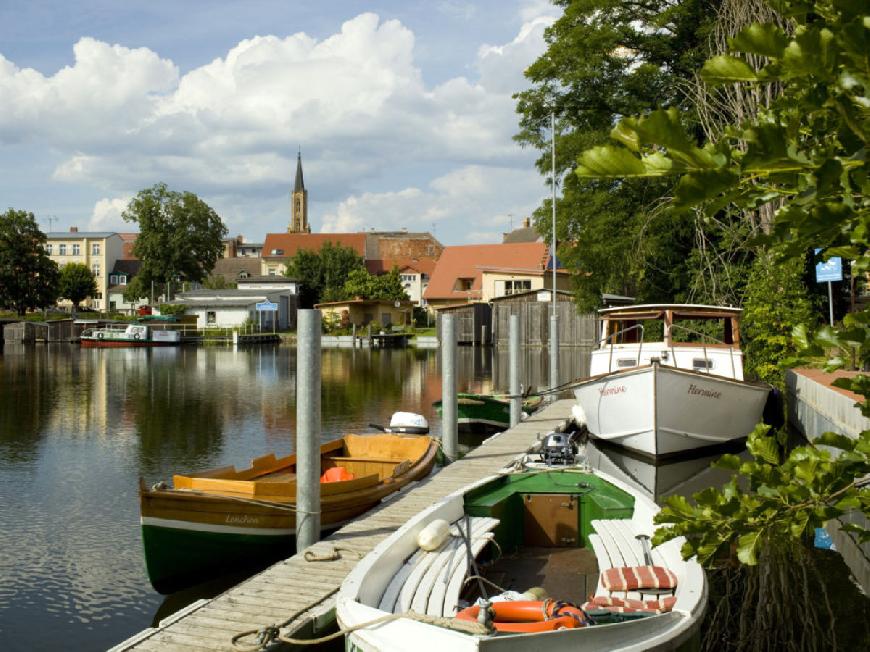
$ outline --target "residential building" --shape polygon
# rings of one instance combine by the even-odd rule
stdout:
[[[488,302],[495,298],[519,292],[552,288],[552,274],[547,247],[543,242],[456,246],[445,248],[435,267],[428,287],[422,295],[431,309],[463,303],[480,301]],[[570,280],[567,271],[559,269],[557,273],[557,289],[569,290]]]
[[[241,290],[257,290],[280,291],[288,292],[292,294],[299,294],[299,282],[295,279],[283,276],[252,276],[237,280],[237,288]]]
[[[84,306],[104,311],[108,306],[106,298],[110,284],[109,277],[116,261],[122,257],[123,249],[123,240],[119,234],[114,232],[79,232],[78,227],[70,227],[69,232],[52,232],[47,234],[46,250],[50,257],[60,266],[70,263],[80,263],[86,265],[94,274],[97,286],[97,293],[85,301]],[[70,301],[62,300],[58,305],[71,307]]]
[[[223,258],[234,258],[238,257],[249,258],[260,258],[263,247],[263,243],[256,243],[246,242],[243,235],[238,235],[234,237],[224,240],[224,245]]]
[[[318,251],[328,242],[351,248],[365,259],[366,233],[316,233],[271,233],[266,235],[261,262],[261,276],[279,276],[285,273],[287,260],[295,255],[299,250]]]
[[[124,298],[124,292],[131,281],[139,271],[141,266],[141,261],[134,259],[118,259],[109,274],[109,285],[107,293],[108,299],[108,311],[134,314],[137,308],[148,303],[148,299],[140,299],[130,302]]]
[[[523,220],[520,227],[507,233],[503,233],[503,244],[512,244],[532,242],[542,242],[543,238],[538,232],[536,228],[532,226],[530,218],[526,216]]]
[[[261,263],[260,259],[251,257],[233,257],[229,258],[221,258],[217,260],[215,266],[210,275],[212,277],[222,277],[227,284],[236,284],[240,281],[251,277],[260,276],[261,272]]]

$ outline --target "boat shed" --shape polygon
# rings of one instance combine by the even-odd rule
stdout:
[[[263,330],[280,330],[295,329],[297,298],[296,293],[286,290],[246,289],[223,289],[221,290],[197,290],[181,293],[172,303],[185,306],[185,315],[195,315],[198,328],[234,328],[243,326],[247,322],[261,326]],[[258,310],[258,304],[275,304],[276,310]]]
[[[507,347],[509,343],[509,322],[511,314],[518,314],[520,318],[521,340],[524,345],[547,347],[549,340],[549,321],[551,313],[552,289],[526,291],[495,298],[491,301],[494,344],[499,347]],[[591,350],[595,345],[597,316],[593,313],[585,314],[578,313],[571,293],[563,290],[556,290],[556,307],[559,324],[559,347],[579,347]]]
[[[461,345],[489,345],[493,344],[492,333],[492,310],[490,304],[479,302],[450,305],[438,308],[436,320],[437,332],[440,342],[441,332],[441,319],[444,314],[451,314],[455,316],[457,332],[457,343]]]

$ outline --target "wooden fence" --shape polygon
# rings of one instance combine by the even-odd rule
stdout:
[[[549,325],[551,310],[551,302],[526,302],[501,302],[492,304],[492,321],[494,342],[497,347],[507,347],[509,343],[509,320],[512,313],[520,316],[521,341],[525,346],[546,347],[549,342]],[[577,313],[575,305],[568,301],[560,301],[556,303],[557,309],[559,341],[559,347],[579,347],[591,351],[595,346],[597,331],[597,317],[595,313]]]

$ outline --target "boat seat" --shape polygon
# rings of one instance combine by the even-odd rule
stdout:
[[[390,458],[360,457],[348,456],[329,456],[324,459],[342,462],[369,462],[384,463],[397,464],[405,460],[404,459]]]
[[[387,586],[379,603],[379,608],[389,612],[401,613],[410,610],[435,616],[455,616],[458,601],[469,566],[465,541],[459,534],[457,523],[464,528],[464,521],[451,523],[451,534],[439,548],[430,552],[418,550],[407,559]],[[476,556],[492,538],[491,532],[499,523],[498,519],[487,517],[470,517],[472,555]]]
[[[646,566],[642,543],[635,537],[638,533],[632,519],[601,519],[590,522],[596,532],[588,537],[597,558],[600,571],[617,567]],[[659,590],[609,591],[599,582],[596,595],[622,598],[632,600],[645,600],[662,594]],[[651,553],[653,564],[677,572],[667,561],[660,546],[652,549]]]

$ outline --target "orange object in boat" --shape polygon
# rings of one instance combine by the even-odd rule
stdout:
[[[353,480],[355,478],[354,474],[350,472],[342,466],[337,466],[328,469],[323,473],[320,479],[320,483],[328,483]]]
[[[493,626],[498,632],[521,633],[535,633],[567,628],[575,628],[584,626],[586,621],[583,610],[569,603],[546,600],[544,601],[509,601],[492,603],[490,608],[493,613]],[[480,605],[473,605],[457,613],[456,619],[477,622],[480,610]]]

